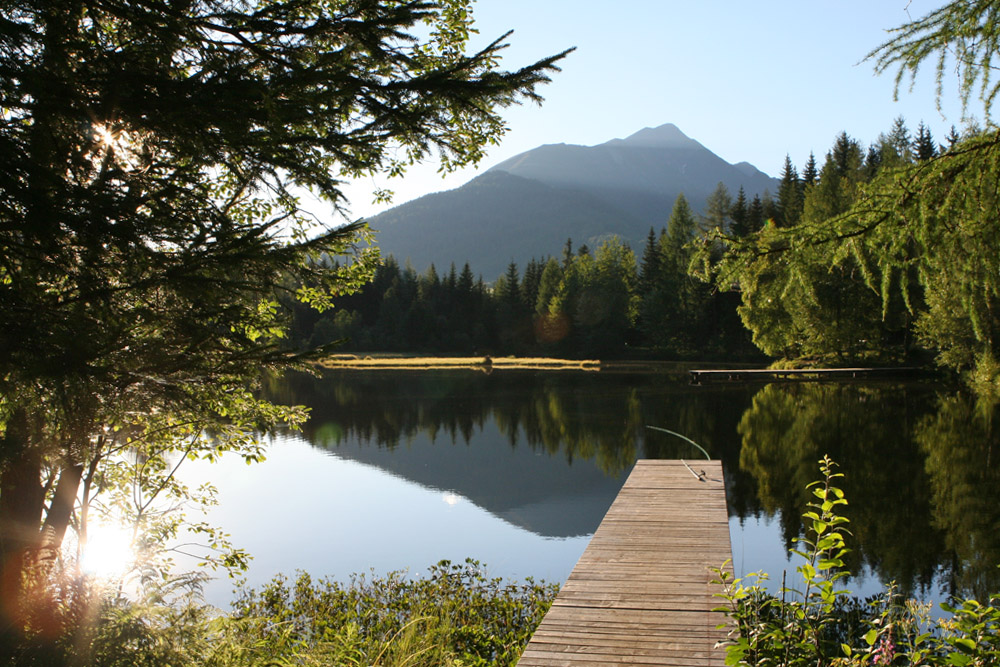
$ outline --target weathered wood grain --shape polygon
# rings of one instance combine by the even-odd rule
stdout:
[[[519,667],[595,667],[599,665],[656,665],[686,667],[724,664],[725,651],[715,645],[726,637],[726,630],[717,628],[727,620],[722,614],[710,611],[722,602],[715,596],[721,589],[711,568],[720,568],[732,557],[721,463],[717,461],[688,461],[639,460],[520,659]]]

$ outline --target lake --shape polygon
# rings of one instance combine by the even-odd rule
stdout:
[[[703,454],[683,439],[647,427],[658,427],[685,435],[723,462],[736,574],[765,569],[778,587],[785,569],[793,585],[795,562],[785,555],[802,528],[800,517],[810,496],[805,486],[818,477],[818,459],[826,453],[839,463],[849,504],[851,589],[867,596],[894,580],[904,593],[935,601],[952,594],[983,596],[1000,589],[999,431],[998,407],[931,382],[819,383],[690,386],[685,376],[638,372],[421,371],[328,371],[321,377],[299,375],[267,382],[267,394],[277,402],[308,405],[312,416],[302,431],[273,437],[266,462],[251,466],[233,458],[214,465],[193,465],[184,472],[190,481],[211,480],[219,489],[220,504],[208,517],[254,556],[247,583],[258,586],[276,574],[300,571],[345,580],[353,573],[405,571],[418,575],[440,560],[477,559],[491,576],[564,581],[638,458],[682,458],[694,465]],[[224,607],[232,595],[229,581],[213,581],[206,590],[209,601]]]

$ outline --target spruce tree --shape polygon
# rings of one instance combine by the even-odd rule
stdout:
[[[704,212],[701,218],[703,230],[718,230],[723,233],[728,231],[731,221],[730,216],[733,204],[731,195],[724,183],[719,182],[706,200]]]
[[[960,141],[961,137],[957,131],[956,127],[952,125],[949,133],[946,137],[946,141],[948,142],[947,149],[949,150],[952,148]]]
[[[529,312],[533,310],[537,299],[542,273],[544,269],[544,264],[533,257],[526,266],[521,284],[521,298],[523,302],[523,307],[525,311]]]
[[[802,191],[797,171],[791,161],[790,156],[786,154],[778,192],[777,207],[778,214],[775,221],[778,226],[793,226],[798,223],[802,212]]]
[[[917,160],[922,161],[935,157],[937,154],[937,145],[934,141],[931,132],[921,120],[918,127],[917,134],[914,141],[913,151]]]
[[[861,145],[843,131],[837,137],[832,148],[827,154],[818,184],[811,189],[804,203],[803,219],[812,222],[826,220],[847,210],[853,203],[857,194],[859,184],[867,179]],[[880,154],[884,157],[887,154],[883,150]]]
[[[498,299],[503,303],[512,308],[516,308],[521,303],[521,295],[519,270],[516,262],[511,261],[502,279],[497,281],[497,285],[495,291]]]
[[[659,270],[660,259],[656,235],[653,228],[650,227],[641,262],[639,277],[639,289],[641,293],[647,293],[651,288]]]
[[[882,167],[884,152],[881,144],[877,143],[872,143],[869,147],[864,160],[864,166],[866,177],[869,179],[874,178]]]
[[[811,151],[803,171],[802,178],[803,183],[808,186],[813,185],[818,181],[819,174],[814,153]]]
[[[229,446],[256,457],[252,433],[298,416],[255,398],[250,390],[263,368],[281,369],[303,360],[280,349],[292,297],[320,308],[371,278],[377,258],[373,250],[358,252],[370,239],[364,225],[344,224],[344,179],[375,173],[398,173],[424,156],[440,155],[445,170],[476,162],[505,131],[498,110],[520,100],[536,100],[559,55],[509,73],[498,68],[502,40],[469,54],[470,3],[329,2],[325,0],[218,0],[195,2],[7,0],[0,23],[0,150],[4,167],[0,195],[0,426],[4,427],[0,495],[0,565],[4,616],[16,607],[24,570],[43,553],[55,553],[75,514],[77,490],[101,478],[109,453],[129,446],[138,457],[168,456],[168,448],[141,450],[144,434],[173,423],[198,425],[188,450],[191,457]],[[303,188],[327,205],[324,227],[299,204]],[[51,479],[53,498],[34,492]],[[17,619],[0,618],[0,629],[17,626]],[[346,257],[337,268],[321,257]]]
[[[568,237],[562,252],[562,261],[564,270],[568,268],[572,262],[574,256],[573,251],[573,243],[571,238]]]
[[[731,210],[730,215],[732,222],[730,229],[730,234],[735,237],[740,238],[747,236],[752,230],[750,223],[750,206],[747,201],[745,190],[741,184]]]
[[[908,128],[903,117],[899,116],[894,121],[890,132],[880,138],[883,149],[882,163],[894,166],[909,163],[913,156],[913,142]]]
[[[562,279],[563,269],[560,263],[554,258],[550,258],[546,263],[542,273],[535,305],[535,312],[539,315],[544,315],[548,314],[551,303],[559,288],[559,285]]]
[[[755,195],[748,208],[747,220],[748,228],[751,233],[756,232],[763,228],[766,221],[765,210],[763,202],[759,195]]]
[[[676,199],[668,223],[664,249],[665,250],[664,263],[673,263],[673,268],[685,263],[683,258],[685,254],[684,248],[694,237],[697,227],[696,219],[686,198],[682,192]]]
[[[475,281],[471,268],[468,262],[466,262],[459,276],[457,288],[459,294],[463,297],[470,296],[473,292]]]
[[[644,338],[652,345],[675,355],[688,355],[698,347],[697,337],[700,333],[697,324],[702,314],[704,303],[698,284],[687,275],[692,253],[691,243],[698,229],[696,219],[684,195],[680,194],[675,201],[668,223],[667,233],[659,239],[660,257],[658,278],[650,291],[642,299],[639,307],[640,317],[639,321]]]

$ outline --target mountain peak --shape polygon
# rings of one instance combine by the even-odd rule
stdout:
[[[654,128],[647,127],[623,139],[616,139],[606,143],[611,144],[644,147],[675,148],[690,148],[701,147],[700,143],[688,137],[675,124],[668,123]]]

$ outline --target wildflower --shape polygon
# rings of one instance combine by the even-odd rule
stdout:
[[[873,654],[873,664],[878,665],[891,665],[895,656],[895,647],[890,634],[879,640],[878,644]]]

